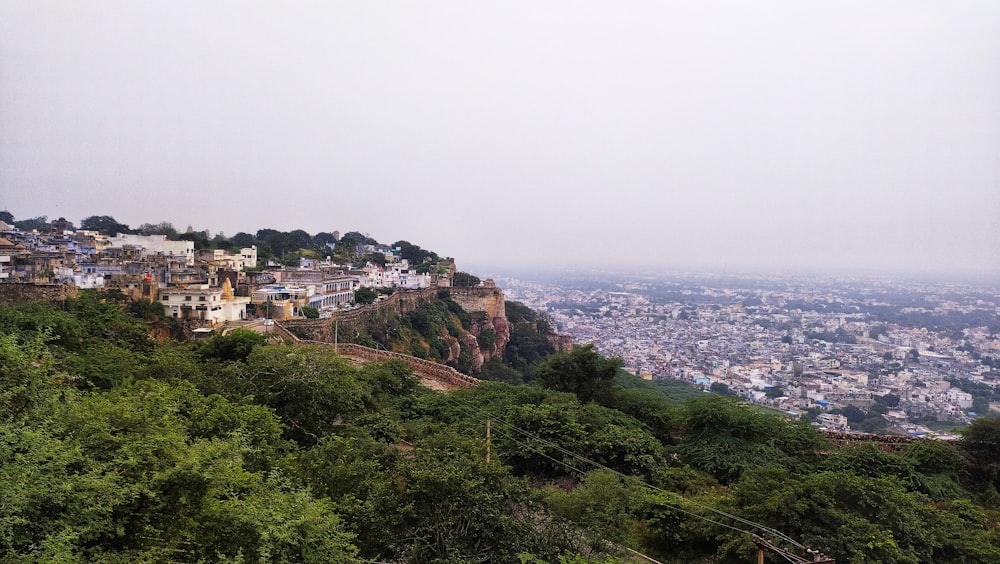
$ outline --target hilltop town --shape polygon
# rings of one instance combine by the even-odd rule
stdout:
[[[505,299],[505,291],[404,240],[385,246],[359,233],[310,235],[269,230],[210,239],[207,233],[123,233],[121,228],[75,229],[55,221],[44,229],[2,226],[3,280],[0,311],[0,452],[0,518],[11,525],[0,535],[0,551],[21,560],[142,561],[236,559],[317,562],[393,561],[660,562],[741,561],[767,550],[811,561],[940,562],[958,554],[970,562],[997,562],[996,524],[985,517],[998,506],[996,447],[1000,419],[976,417],[955,442],[817,431],[795,413],[824,423],[901,430],[896,411],[915,422],[917,406],[942,410],[954,423],[973,416],[958,400],[977,406],[996,390],[996,294],[976,287],[918,288],[759,278],[576,278],[545,284],[500,279],[504,287],[548,313]],[[646,378],[682,378],[714,394],[672,381],[646,382],[621,372],[620,362],[554,332],[553,325],[597,346]],[[759,409],[727,396],[742,396],[775,409]],[[170,326],[171,336],[153,335],[159,326]]]
[[[972,285],[869,280],[689,275],[671,277],[567,278],[548,283],[501,279],[508,296],[547,313],[558,332],[578,343],[593,343],[603,355],[622,358],[625,368],[647,379],[679,379],[716,393],[738,396],[830,429],[922,435],[965,423],[1000,406],[1000,298],[996,290]],[[83,289],[117,290],[131,298],[163,304],[163,315],[189,334],[252,322],[328,317],[386,297],[394,291],[477,285],[480,279],[457,270],[454,262],[403,240],[389,246],[359,233],[285,233],[268,229],[227,239],[202,232],[177,233],[169,224],[145,225],[135,231],[103,215],[80,222],[93,229],[77,229],[63,217],[50,223],[0,223],[0,298],[12,303],[33,297],[51,298]],[[396,344],[400,352],[456,363],[464,347],[463,368],[478,373],[487,360],[499,357],[511,332],[502,315],[492,314],[487,321],[449,330],[455,335],[439,339],[429,332],[425,343]],[[351,329],[360,343],[387,348],[394,346],[390,332],[377,339],[361,326]],[[463,347],[458,340],[481,339]]]
[[[795,416],[806,416],[828,429],[923,434],[961,424],[1000,406],[1000,295],[993,289],[967,284],[757,276],[715,276],[695,275],[646,277],[578,276],[543,282],[498,278],[510,297],[547,312],[558,329],[580,343],[593,343],[603,355],[621,357],[628,369],[649,379],[673,378],[693,383],[708,391],[740,396],[754,403],[779,409]]]
[[[456,273],[454,262],[404,241],[388,246],[358,233],[325,232],[312,237],[302,232],[283,233],[265,228],[254,235],[242,233],[230,239],[218,236],[210,241],[206,232],[176,233],[169,224],[147,225],[135,231],[103,215],[80,222],[100,229],[76,229],[64,218],[28,230],[0,220],[0,281],[14,298],[88,289],[118,290],[134,299],[162,302],[166,315],[189,329],[211,329],[256,318],[282,320],[303,317],[327,317],[334,311],[354,308],[358,300],[357,290],[363,289],[361,301],[373,301],[395,290],[413,290],[450,286]]]

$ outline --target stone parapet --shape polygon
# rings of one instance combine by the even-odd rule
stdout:
[[[54,284],[14,283],[0,283],[0,306],[16,305],[32,301],[58,302],[77,297],[78,293],[78,288],[72,285]]]

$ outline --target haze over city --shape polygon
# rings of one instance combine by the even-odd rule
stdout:
[[[405,239],[463,263],[491,267],[649,267],[862,269],[883,272],[1000,275],[1000,2],[839,2],[822,5],[793,2],[508,2],[491,6],[454,1],[427,3],[127,2],[77,3],[0,1],[0,207],[22,217],[111,215],[127,225],[163,221],[229,235],[258,228],[363,231],[385,243]]]

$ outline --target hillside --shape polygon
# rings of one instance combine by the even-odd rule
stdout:
[[[836,450],[808,426],[746,408],[710,393],[685,400],[658,386],[622,377],[616,360],[602,358],[588,346],[549,356],[534,367],[533,386],[491,382],[445,394],[420,387],[400,363],[355,365],[333,354],[327,345],[265,345],[261,336],[244,330],[197,343],[151,342],[145,322],[131,317],[123,305],[86,292],[56,308],[38,303],[0,309],[0,404],[0,552],[12,561],[511,562],[622,562],[641,552],[664,562],[751,561],[756,552],[750,531],[804,554],[791,540],[820,550],[842,562],[996,562],[1000,557],[996,440],[1000,427],[993,419],[975,423],[961,444],[918,441],[896,455],[865,446]]]
[[[352,343],[375,349],[392,351],[451,366],[461,372],[487,380],[496,380],[520,383],[530,379],[534,367],[545,357],[555,352],[555,343],[566,343],[566,338],[556,335],[541,315],[516,302],[505,301],[503,291],[488,281],[483,286],[457,287],[393,293],[388,298],[352,311],[334,314],[331,319],[295,320],[282,324],[300,338],[313,341]]]

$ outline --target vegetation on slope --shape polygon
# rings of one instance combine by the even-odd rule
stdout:
[[[402,363],[354,365],[332,354],[330,346],[265,345],[257,334],[239,331],[201,343],[156,343],[146,337],[147,324],[130,316],[124,304],[86,293],[59,309],[37,304],[0,309],[0,549],[6,561],[511,562],[615,562],[631,548],[666,562],[748,561],[756,551],[747,533],[751,524],[728,519],[728,513],[771,526],[844,562],[994,562],[1000,560],[997,420],[976,420],[961,444],[916,442],[899,454],[864,446],[835,450],[810,428],[715,395],[683,400],[609,370],[616,365],[586,346],[539,361],[535,380],[560,389],[492,382],[445,395],[420,387]],[[454,314],[426,312],[431,325]]]

